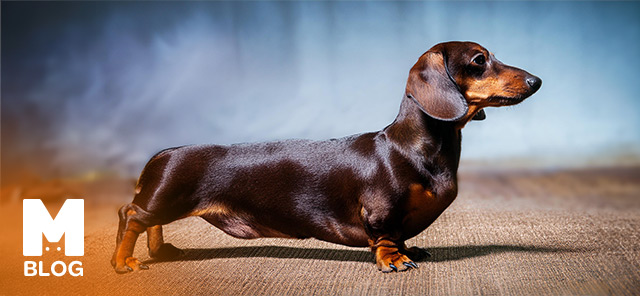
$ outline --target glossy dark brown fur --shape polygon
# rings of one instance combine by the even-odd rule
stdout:
[[[540,80],[525,71],[502,64],[481,46],[470,42],[450,42],[436,45],[422,56],[411,70],[399,113],[395,121],[381,131],[322,141],[294,140],[254,144],[185,146],[164,150],[152,157],[139,178],[133,202],[121,208],[117,244],[112,261],[117,272],[148,268],[131,256],[139,232],[148,231],[151,257],[168,258],[178,256],[181,250],[163,242],[161,225],[190,216],[199,216],[234,237],[251,239],[261,237],[314,238],[345,245],[371,248],[375,255],[378,268],[384,272],[406,270],[417,266],[411,259],[425,254],[416,248],[408,249],[403,242],[427,228],[451,203],[457,195],[457,173],[461,144],[461,128],[473,118],[483,119],[482,107],[516,104],[540,88]],[[486,61],[481,65],[475,63],[478,54],[484,55]]]

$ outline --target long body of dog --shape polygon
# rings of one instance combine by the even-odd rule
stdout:
[[[370,247],[380,270],[384,272],[406,270],[418,266],[412,261],[426,253],[418,248],[407,248],[403,242],[427,228],[451,203],[457,195],[457,174],[461,145],[461,130],[469,120],[484,118],[484,107],[517,104],[538,90],[542,81],[525,71],[503,64],[482,46],[471,42],[449,42],[438,44],[422,55],[410,71],[405,93],[396,120],[381,131],[322,141],[294,140],[256,144],[184,146],[161,151],[148,162],[139,178],[133,202],[122,207],[119,212],[120,221],[112,264],[118,273],[149,268],[131,255],[140,232],[147,231],[150,257],[166,259],[181,255],[181,250],[163,241],[162,225],[190,216],[199,216],[232,236],[240,238],[277,237],[296,238],[315,238],[344,245]]]

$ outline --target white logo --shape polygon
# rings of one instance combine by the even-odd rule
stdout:
[[[43,256],[43,234],[49,242],[59,242],[64,234],[65,237],[64,251],[66,256],[84,256],[84,199],[67,199],[54,219],[53,219],[40,199],[25,199],[23,202],[23,256]],[[43,265],[42,261],[37,262],[31,261],[25,261],[25,276],[49,276],[49,273],[43,272]],[[66,273],[67,267],[65,263],[61,261],[56,261],[51,266],[51,272],[56,276],[61,276]],[[82,267],[72,270],[72,266],[83,265],[78,261],[74,261],[69,264],[69,273],[73,276],[82,276]],[[63,270],[59,272],[57,266],[61,266]],[[45,250],[49,251],[48,246]]]
[[[23,256],[42,256],[43,252],[42,243],[42,234],[46,237],[49,242],[59,242],[65,233],[65,256],[84,256],[84,200],[80,199],[67,199],[54,220],[49,213],[40,199],[25,199],[23,202]]]

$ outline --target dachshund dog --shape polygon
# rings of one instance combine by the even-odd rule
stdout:
[[[147,230],[149,257],[165,260],[182,255],[181,250],[163,241],[162,225],[190,216],[199,216],[231,236],[247,239],[263,237],[310,238],[356,247],[370,247],[379,270],[383,272],[402,271],[417,267],[415,261],[429,253],[417,247],[407,248],[404,242],[427,229],[457,196],[457,176],[461,147],[461,129],[472,119],[485,119],[483,108],[518,104],[541,87],[541,79],[523,70],[503,64],[486,49],[474,42],[447,42],[436,45],[422,55],[411,69],[398,115],[394,122],[380,131],[324,141],[292,140],[254,144],[182,146],[161,151],[149,160],[138,179],[133,202],[120,208],[116,248],[111,261],[117,273],[149,268],[132,256],[138,235]]]

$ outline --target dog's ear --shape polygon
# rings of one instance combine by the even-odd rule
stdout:
[[[449,74],[443,53],[429,51],[423,55],[413,67],[410,72],[406,88],[406,95],[415,99],[418,104],[425,113],[433,118],[445,121],[455,121],[460,119],[468,112],[468,106],[466,100]]]

